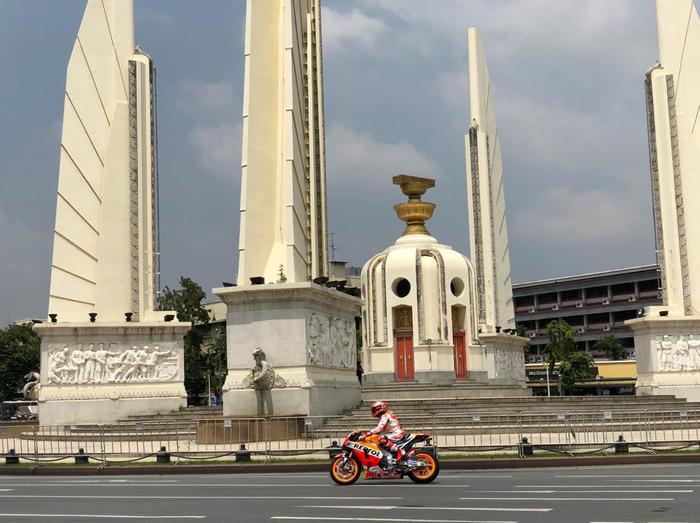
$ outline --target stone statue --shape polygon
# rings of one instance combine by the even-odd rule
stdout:
[[[277,388],[286,388],[286,382],[282,377],[277,376],[272,366],[266,361],[266,357],[262,348],[258,347],[252,353],[255,363],[248,377],[243,380],[243,384],[244,388],[251,388],[262,391]]]
[[[37,400],[39,391],[41,386],[40,383],[40,374],[32,371],[25,375],[24,378],[26,380],[30,380],[24,386],[22,390],[23,398],[31,400]]]
[[[259,347],[252,352],[255,361],[255,365],[251,370],[251,378],[254,390],[268,390],[274,388],[275,372],[271,365],[266,360],[266,356],[262,349]]]

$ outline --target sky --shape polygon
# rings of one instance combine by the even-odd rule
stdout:
[[[333,233],[333,258],[357,267],[395,242],[404,229],[392,206],[406,200],[390,179],[399,173],[436,179],[436,186],[422,198],[438,205],[426,227],[439,241],[469,255],[468,219],[464,138],[470,124],[466,32],[471,25],[481,30],[490,74],[502,152],[513,283],[655,263],[643,75],[658,57],[654,0],[323,0],[322,19],[329,231]],[[191,278],[208,291],[237,276],[238,253],[245,0],[135,0],[135,42],[153,58],[157,71],[162,285],[177,289],[181,275]],[[47,313],[66,69],[86,0],[0,0],[0,191],[0,327],[19,318],[46,318]]]

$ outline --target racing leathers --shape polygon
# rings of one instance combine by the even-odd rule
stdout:
[[[405,452],[395,443],[404,438],[405,432],[401,427],[396,416],[390,409],[382,415],[377,426],[365,434],[366,437],[375,434],[382,434],[378,442],[396,456],[397,462],[403,458]],[[383,434],[385,431],[387,434]]]

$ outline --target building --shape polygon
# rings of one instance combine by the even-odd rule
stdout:
[[[624,322],[637,317],[640,308],[662,303],[659,291],[659,276],[658,265],[648,265],[593,273],[521,283],[513,285],[516,323],[525,327],[525,336],[530,338],[530,363],[548,360],[544,350],[549,340],[545,332],[547,325],[554,320],[564,320],[579,332],[579,350],[590,352],[594,358],[605,357],[593,350],[593,346],[599,337],[610,334],[617,336],[634,357],[634,333]]]

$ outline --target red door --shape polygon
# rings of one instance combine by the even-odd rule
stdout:
[[[410,380],[414,379],[414,367],[413,356],[412,333],[395,333],[395,340],[396,366],[396,378],[399,380]]]
[[[465,332],[453,331],[454,355],[454,366],[456,379],[467,379],[467,363],[465,341]]]

